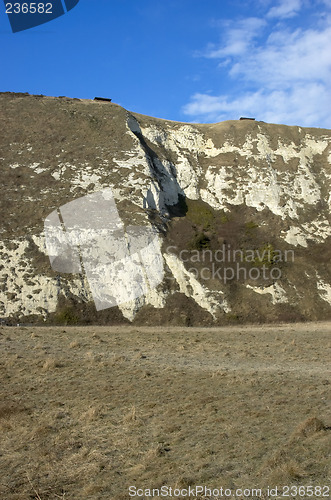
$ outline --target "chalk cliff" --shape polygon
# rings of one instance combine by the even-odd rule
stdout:
[[[331,318],[331,131],[270,124],[257,121],[234,120],[213,124],[190,124],[167,121],[132,113],[115,104],[85,100],[4,93],[0,95],[0,160],[1,170],[0,317],[8,322],[97,323],[119,323],[200,325],[260,321],[314,320]],[[119,215],[124,227],[141,226],[157,235],[162,255],[163,279],[135,299],[101,311],[96,310],[85,272],[60,272],[52,268],[47,249],[44,224],[48,215],[72,201],[111,188]],[[144,256],[153,266],[153,245]],[[134,287],[134,275],[129,279],[121,286]]]

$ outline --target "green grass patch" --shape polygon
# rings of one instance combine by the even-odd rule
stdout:
[[[207,204],[200,200],[194,200],[186,199],[187,211],[186,216],[192,224],[200,227],[206,230],[212,227],[215,217],[214,212]]]

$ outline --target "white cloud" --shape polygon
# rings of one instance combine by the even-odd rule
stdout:
[[[248,51],[251,48],[253,39],[256,37],[266,24],[265,20],[255,17],[249,18],[237,21],[235,25],[223,22],[220,27],[224,30],[224,44],[220,47],[216,47],[213,45],[209,46],[205,56],[209,58],[220,58],[228,56],[235,56],[242,55]]]
[[[252,115],[261,120],[294,125],[331,127],[331,52],[330,48],[331,32],[331,17],[326,16],[323,25],[319,25],[318,29],[286,28],[283,24],[273,30],[269,27],[270,33],[263,45],[257,45],[254,39],[265,26],[265,21],[251,17],[247,28],[242,21],[234,26],[228,25],[229,38],[220,47],[211,49],[204,57],[219,58],[233,86],[237,87],[241,83],[243,90],[235,96],[231,91],[228,95],[214,95],[198,93],[192,96],[190,101],[183,109],[184,113],[202,121],[220,121],[226,119],[237,118],[242,115]],[[289,7],[293,10],[300,2],[288,0]],[[285,2],[268,11],[284,6]]]
[[[246,92],[232,100],[227,95],[213,96],[198,93],[192,96],[191,100],[183,109],[184,113],[194,117],[199,121],[216,122],[231,119],[237,119],[241,116],[253,117],[271,123],[285,123],[290,125],[313,126],[323,126],[327,127],[330,122],[330,108],[331,92],[322,85],[313,83],[309,85],[302,85],[288,91],[280,90],[269,91],[261,90],[254,92]]]
[[[326,84],[330,83],[331,69],[331,52],[330,48],[331,32],[331,26],[327,26],[324,30],[319,31],[313,30],[296,30],[292,32],[285,30],[272,32],[265,45],[257,48],[243,58],[238,58],[236,62],[231,69],[231,76],[241,76],[252,82],[259,82],[271,88],[275,88],[279,86],[291,86],[297,82],[321,81]]]
[[[289,18],[297,15],[300,10],[302,6],[302,0],[281,0],[278,5],[271,8],[267,13],[267,17],[272,18]]]

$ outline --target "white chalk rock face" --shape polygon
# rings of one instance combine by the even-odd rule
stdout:
[[[81,273],[85,272],[97,311],[116,306],[133,300],[142,295],[146,295],[149,289],[156,287],[163,280],[163,261],[158,236],[151,228],[135,226],[129,226],[126,231],[118,213],[112,190],[108,188],[75,200],[63,206],[58,210],[61,217],[62,223],[57,212],[52,212],[45,220],[45,232],[47,252],[53,269],[61,273]]]
[[[97,312],[113,308],[130,321],[148,314],[148,321],[153,324],[153,314],[162,322],[172,318],[172,307],[188,309],[196,325],[202,317],[210,324],[226,322],[227,318],[281,320],[283,310],[293,319],[331,318],[331,192],[331,131],[274,125],[256,121],[230,121],[206,125],[177,123],[128,112],[116,104],[101,105],[88,101],[25,97],[0,94],[0,111],[5,124],[1,142],[1,192],[3,225],[0,247],[0,318],[14,321],[34,316],[46,319],[56,312],[63,301],[70,300],[82,305],[93,303]],[[197,265],[180,258],[180,250],[209,248],[212,254],[228,243],[239,250],[244,247],[262,253],[268,247],[274,260],[250,262],[256,267],[255,277],[265,266],[264,272],[277,265],[280,269],[264,282],[237,278],[227,283],[214,279],[201,279],[207,272]],[[277,253],[283,255],[288,250],[295,252],[292,260],[274,261]],[[177,252],[167,252],[168,246],[177,247]]]

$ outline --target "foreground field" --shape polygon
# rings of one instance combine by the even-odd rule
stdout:
[[[34,327],[0,328],[1,372],[0,427],[0,498],[5,500],[32,499],[93,499],[122,500],[132,498],[150,498],[146,490],[144,496],[129,496],[130,485],[143,490],[166,486],[183,490],[200,485],[214,489],[227,488],[235,498],[244,498],[235,489],[261,488],[263,492],[246,492],[245,498],[268,498],[268,488],[278,486],[278,497],[283,498],[283,486],[323,486],[315,491],[313,498],[329,498],[331,480],[330,345],[331,323],[311,323],[267,326],[243,326],[212,329],[186,328],[88,327],[38,328]],[[309,490],[301,490],[304,494],[293,495],[292,488],[290,498],[309,498]],[[215,498],[201,493],[195,498]]]

